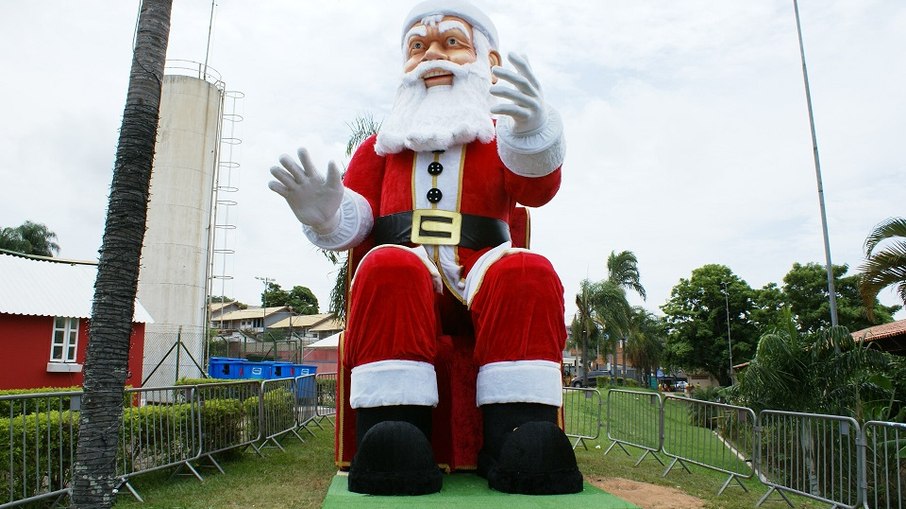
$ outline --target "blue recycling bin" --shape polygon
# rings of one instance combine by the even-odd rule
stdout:
[[[222,379],[238,379],[242,378],[242,365],[245,361],[242,359],[223,357],[212,357],[209,359],[208,374],[211,378]]]
[[[273,365],[269,362],[246,362],[243,367],[244,374],[242,378],[253,379],[260,379],[264,380],[273,378]]]
[[[317,388],[315,376],[305,376],[307,375],[316,375],[317,366],[297,364],[294,364],[295,377],[305,377],[297,380],[298,383],[296,388],[297,396],[300,400],[312,402],[316,401],[317,397]]]
[[[294,376],[294,366],[292,363],[285,361],[264,361],[272,366],[271,370],[271,378],[289,378]]]

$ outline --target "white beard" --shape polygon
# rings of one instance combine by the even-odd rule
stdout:
[[[490,108],[496,99],[489,92],[491,81],[490,69],[486,59],[480,57],[475,63],[459,65],[444,61],[424,62],[404,76],[389,116],[382,124],[377,137],[375,149],[379,155],[398,153],[405,149],[419,151],[445,150],[454,145],[466,144],[476,140],[487,143],[494,139],[495,133]],[[443,69],[454,74],[452,85],[426,88],[421,76],[431,69]]]

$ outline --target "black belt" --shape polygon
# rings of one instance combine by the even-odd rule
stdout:
[[[509,225],[500,219],[433,209],[420,209],[415,211],[402,212],[376,218],[372,232],[377,244],[402,244],[455,245],[474,250],[490,247],[494,247],[510,240]]]

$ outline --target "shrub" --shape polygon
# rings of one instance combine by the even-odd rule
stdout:
[[[0,435],[0,465],[5,466],[0,471],[0,486],[12,486],[12,493],[7,489],[0,490],[0,504],[65,489],[70,480],[71,466],[75,456],[75,449],[78,432],[78,413],[49,411],[48,412],[17,416],[12,419],[0,418],[0,430],[4,430]]]

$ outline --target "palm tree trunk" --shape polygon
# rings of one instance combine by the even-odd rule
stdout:
[[[84,375],[84,396],[80,418],[78,446],[73,471],[72,494],[73,508],[109,508],[114,502],[117,445],[122,419],[123,401],[141,250],[145,229],[151,172],[158,126],[161,91],[169,32],[172,0],[144,0],[141,8],[126,103],[118,145],[96,282]]]

